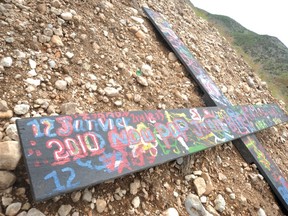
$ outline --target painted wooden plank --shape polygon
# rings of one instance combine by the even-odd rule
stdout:
[[[231,106],[231,103],[224,95],[210,77],[209,75],[197,61],[185,45],[174,32],[168,22],[158,13],[148,8],[143,7],[144,10],[150,20],[166,41],[186,68],[190,74],[197,83],[204,93],[204,97],[203,98],[207,106]],[[275,163],[258,140],[255,135],[251,135],[244,138],[239,139],[233,142],[245,160],[250,163],[255,163],[261,173],[269,184],[271,188],[284,207],[288,212],[288,183],[282,175],[279,169]],[[266,166],[259,154],[266,158],[264,161],[268,161],[270,166]]]
[[[104,113],[84,114],[78,114],[67,116],[49,116],[16,120],[16,122],[27,168],[29,174],[33,197],[37,201],[44,200],[57,195],[83,188],[163,163],[193,153],[233,140],[288,120],[288,116],[276,105],[255,105],[228,107],[224,108],[216,107],[199,108],[172,110],[158,110]]]

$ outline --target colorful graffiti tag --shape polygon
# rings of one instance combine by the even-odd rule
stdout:
[[[158,13],[148,8],[143,7],[144,11],[150,20],[169,45],[186,68],[195,81],[199,84],[199,86],[203,91],[205,95],[204,100],[207,105],[212,106],[228,107],[232,105],[205,71],[200,65],[185,45],[174,32],[168,22]],[[257,166],[287,211],[288,211],[288,182],[283,178],[279,169],[265,150],[264,148],[258,140],[255,135],[251,135],[244,138],[239,139],[234,144],[246,160],[252,160]]]
[[[26,163],[28,170],[35,200],[43,200],[59,194],[82,188],[153,166],[232,140],[288,120],[288,116],[276,105],[268,105],[256,106],[248,105],[223,108],[214,107],[173,110],[159,110],[106,113],[86,114],[66,116],[50,116],[17,120],[17,125]]]

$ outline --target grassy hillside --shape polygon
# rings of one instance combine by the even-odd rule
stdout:
[[[219,30],[236,48],[246,58],[253,68],[260,76],[265,81],[268,83],[269,88],[272,92],[273,96],[284,101],[286,104],[286,108],[288,111],[288,49],[278,38],[266,35],[259,35],[247,29],[234,20],[226,16],[211,14],[199,8],[195,8],[196,14],[207,20]]]

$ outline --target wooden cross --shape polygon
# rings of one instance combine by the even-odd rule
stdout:
[[[205,92],[205,102],[212,107],[168,110],[155,110],[80,114],[61,116],[50,116],[22,119],[16,121],[25,161],[30,180],[33,198],[37,201],[48,199],[54,196],[80,189],[111,179],[116,178],[170,161],[197,152],[210,148],[216,145],[237,139],[248,140],[245,148],[252,152],[258,152],[259,147],[254,138],[248,135],[288,120],[288,116],[275,104],[265,105],[232,106],[205,72],[199,65],[184,45],[171,29],[168,23],[158,14],[149,9],[144,8],[151,20],[174,50],[182,62]],[[265,158],[262,167],[272,168],[277,166],[264,154]],[[283,194],[283,198],[287,191],[278,188],[279,194]]]

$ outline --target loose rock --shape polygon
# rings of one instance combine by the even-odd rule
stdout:
[[[186,197],[185,202],[185,207],[190,216],[212,216],[209,212],[208,213],[202,204],[198,196],[197,196],[193,194],[190,194]]]
[[[85,189],[82,197],[82,200],[87,202],[91,202],[92,200],[92,195],[91,191],[90,191],[87,189]]]
[[[0,171],[0,190],[4,190],[8,188],[13,185],[16,180],[16,176],[10,172],[6,171]]]
[[[140,184],[140,180],[139,179],[135,179],[134,182],[133,181],[130,185],[130,192],[132,195],[136,195],[138,191],[138,189],[139,189],[141,185]]]
[[[51,39],[51,42],[57,46],[61,47],[65,46],[64,45],[61,39],[58,35],[53,35]]]
[[[260,216],[266,216],[266,215],[265,211],[261,208],[259,208],[258,212],[257,210],[257,215]]]
[[[56,89],[61,90],[63,91],[67,89],[67,82],[64,80],[57,80],[55,83],[55,85]]]
[[[5,213],[7,216],[13,216],[17,214],[21,208],[22,204],[23,203],[17,202],[15,203],[13,203],[8,206]]]
[[[18,115],[24,115],[29,112],[30,106],[27,104],[19,104],[14,107],[14,112]]]
[[[167,210],[163,212],[163,216],[179,216],[179,215],[178,211],[174,208],[168,208]]]
[[[64,20],[68,21],[72,20],[73,16],[72,13],[68,12],[62,12],[64,13],[60,13],[62,14],[60,15],[63,20],[64,18]]]
[[[70,103],[66,103],[62,104],[60,108],[61,114],[69,115],[78,113],[80,111],[77,109],[78,105],[77,103],[69,102]]]
[[[26,216],[45,216],[45,214],[44,214],[39,210],[35,208],[31,208],[28,212]]]
[[[11,140],[16,140],[16,142],[19,138],[18,139],[18,134],[16,124],[12,124],[8,125],[8,126],[5,131],[7,135]]]
[[[96,202],[96,208],[98,212],[99,213],[105,212],[104,211],[105,209],[107,204],[105,200],[103,199],[97,199]]]
[[[5,57],[1,59],[0,64],[1,66],[6,67],[11,67],[13,62],[12,58],[10,57]]]
[[[206,191],[206,184],[204,179],[200,177],[196,178],[194,181],[194,185],[196,189],[196,191],[199,197],[200,196]]]
[[[226,204],[225,200],[221,194],[218,194],[218,195],[214,201],[215,205],[215,209],[219,212],[223,212],[225,209]]]
[[[132,204],[134,208],[138,208],[140,205],[140,200],[139,196],[137,196],[132,200]]]
[[[71,194],[71,198],[73,202],[78,202],[80,200],[81,196],[81,192],[80,191],[76,191]]]
[[[58,212],[59,216],[67,216],[70,212],[72,208],[72,206],[70,205],[61,205],[61,206],[58,210]]]
[[[119,90],[115,88],[111,87],[108,87],[104,88],[104,90],[105,94],[109,97],[114,97],[119,95]]]
[[[139,84],[140,83],[142,85],[147,87],[148,85],[147,79],[145,77],[141,76],[137,76],[137,80]]]
[[[7,102],[3,100],[0,100],[0,112],[5,112],[9,110]]]
[[[14,170],[16,167],[21,157],[21,151],[19,142],[15,141],[6,141],[4,142],[0,142],[0,170]]]

